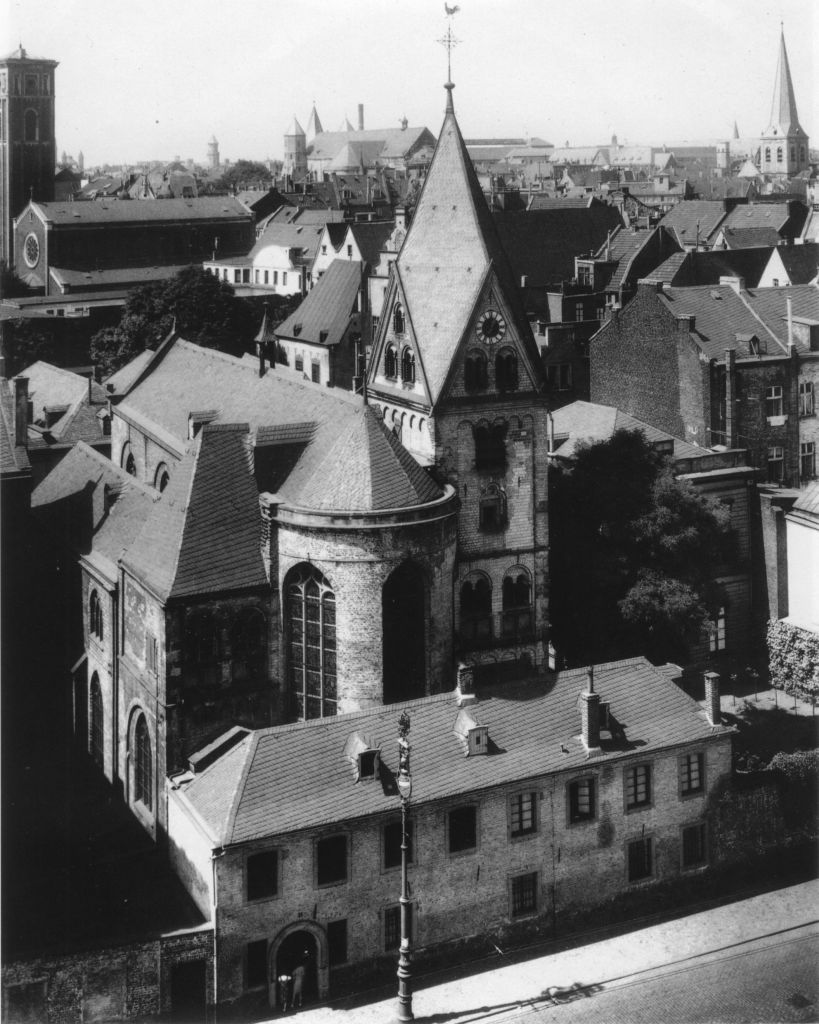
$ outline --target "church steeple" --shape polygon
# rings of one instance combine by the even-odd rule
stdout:
[[[769,123],[761,139],[761,170],[765,173],[788,176],[808,168],[808,137],[799,123],[796,102],[783,29],[781,33],[780,44]]]

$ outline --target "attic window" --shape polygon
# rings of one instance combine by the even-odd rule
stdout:
[[[358,732],[356,732],[349,736],[344,749],[344,756],[351,764],[355,782],[379,779],[380,770],[380,749],[372,740]]]
[[[299,323],[294,325],[293,329],[293,333],[295,337],[299,337],[302,331],[303,324]]]
[[[721,293],[717,290],[711,290],[710,294],[711,298],[717,301],[721,301],[722,297]]]
[[[489,745],[488,728],[477,720],[471,710],[464,708],[458,714],[453,731],[454,734],[460,742],[466,757],[487,754]]]
[[[359,778],[362,779],[376,778],[379,758],[379,752],[375,750],[365,750],[358,755],[358,764]]]

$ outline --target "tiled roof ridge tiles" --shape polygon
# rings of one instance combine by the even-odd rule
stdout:
[[[260,731],[253,730],[236,745],[238,749],[245,748],[242,767],[225,820],[223,828],[220,834],[224,836],[227,843],[233,843],[237,814],[243,798],[247,780],[252,768],[259,747]]]

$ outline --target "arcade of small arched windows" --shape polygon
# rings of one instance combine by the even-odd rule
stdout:
[[[505,572],[502,584],[502,601],[501,632],[504,639],[514,641],[527,640],[531,638],[533,630],[532,589],[530,572],[523,566],[516,565]]]
[[[425,418],[385,405],[382,409],[382,416],[385,424],[402,443],[406,448],[415,448],[422,447],[425,440],[424,436],[427,428],[427,422]]]
[[[228,683],[237,684],[259,680],[267,674],[267,619],[258,607],[246,607],[235,612],[221,611],[217,614],[209,609],[199,609],[190,614],[185,621],[183,651],[183,685],[208,688]]]
[[[305,720],[335,715],[337,711],[336,638],[336,604],[335,595],[328,580],[313,566],[305,563],[296,566],[288,573],[284,584],[287,678],[292,712],[295,718]]]
[[[492,592],[492,584],[488,576],[481,572],[474,572],[468,576],[461,585],[459,599],[460,621],[460,640],[466,646],[479,646],[491,643],[493,639]]]

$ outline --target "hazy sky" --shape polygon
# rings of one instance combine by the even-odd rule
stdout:
[[[402,116],[437,133],[443,116],[446,53],[438,41],[447,30],[443,0],[142,0],[105,6],[83,0],[0,0],[0,52],[9,53],[21,41],[30,53],[59,60],[56,84],[58,152],[85,153],[86,164],[180,157],[205,162],[209,137],[216,134],[222,159],[281,157],[284,132],[295,113],[304,128],[314,99],[325,129],[337,129],[345,115],[356,124],[358,102],[365,105],[365,127],[397,126]],[[801,123],[818,147],[816,71],[819,65],[819,2],[808,0],[585,0],[572,4],[542,0],[460,0],[453,30],[461,42],[452,52],[456,111],[465,137],[538,135],[556,144],[602,144],[616,132],[620,141],[661,143],[696,138],[728,138],[736,118],[741,135],[758,135],[768,122],[782,19]]]

